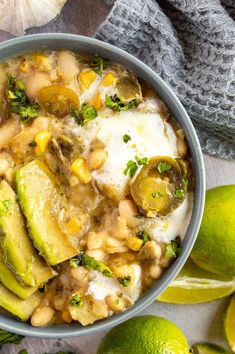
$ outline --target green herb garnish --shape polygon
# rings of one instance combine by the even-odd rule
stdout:
[[[176,188],[175,193],[176,198],[182,199],[185,198],[185,193],[183,189],[177,189]]]
[[[147,157],[139,158],[136,156],[135,158],[139,166],[140,165],[147,165],[148,163],[148,158]]]
[[[10,111],[19,115],[20,119],[24,122],[28,122],[32,120],[38,116],[38,113],[39,107],[38,103],[31,103],[26,95],[25,91],[25,87],[22,81],[11,77],[9,77],[8,82],[7,96],[9,101]]]
[[[152,195],[153,198],[161,198],[165,195],[163,194],[162,193],[158,191],[159,192],[153,192]]]
[[[137,237],[143,240],[144,244],[148,241],[150,240],[149,234],[145,231],[139,231],[136,235]]]
[[[95,108],[91,105],[84,103],[81,108],[80,110],[75,110],[71,111],[71,114],[72,116],[75,120],[77,124],[82,126],[87,123],[91,121],[97,117],[97,112]]]
[[[117,95],[111,96],[110,97],[107,93],[105,96],[105,102],[107,107],[118,111],[126,111],[130,109],[135,108],[141,103],[141,100],[137,99],[132,100],[127,103],[121,101],[120,99]]]
[[[76,294],[72,295],[72,296],[69,301],[69,306],[76,307],[81,307],[85,304],[84,303],[81,299],[81,296],[79,294]]]
[[[10,343],[19,344],[24,337],[20,335],[11,333],[7,331],[0,329],[0,345],[7,344],[5,343]]]
[[[171,169],[172,167],[172,165],[170,163],[161,161],[161,162],[158,163],[157,168],[160,173],[166,172],[167,171]]]
[[[96,260],[95,258],[88,255],[86,253],[80,252],[78,255],[70,260],[70,267],[74,268],[78,268],[79,266],[83,266],[89,269],[96,270],[100,272],[105,276],[108,277],[112,277],[113,275],[111,269],[104,264]]]
[[[19,353],[20,354],[28,354],[28,351],[26,349],[22,349]]]
[[[97,74],[101,76],[104,70],[109,66],[109,62],[108,60],[101,57],[100,55],[96,54],[95,54],[91,60],[90,62],[90,66]]]
[[[126,135],[123,135],[123,142],[126,143],[130,140],[131,140],[131,138],[128,134],[124,134]]]
[[[127,164],[126,169],[123,171],[124,175],[128,175],[132,178],[137,170],[138,168],[138,166],[136,162],[131,160],[129,160]]]
[[[131,276],[128,276],[121,278],[119,276],[118,281],[122,286],[127,287],[129,284],[131,280]]]
[[[166,245],[165,256],[169,258],[176,258],[180,255],[181,251],[181,248],[178,240],[172,240],[174,241],[170,241],[172,242]]]

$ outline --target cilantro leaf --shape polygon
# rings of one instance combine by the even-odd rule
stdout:
[[[127,287],[129,284],[131,280],[131,276],[127,276],[122,278],[120,277],[119,276],[118,281],[122,286]]]
[[[96,270],[100,272],[105,276],[107,277],[111,277],[113,276],[112,272],[110,268],[104,264],[96,260],[95,258],[88,255],[86,253],[80,252],[78,255],[70,260],[70,267],[74,268],[78,268],[79,266],[83,266],[89,269]]]
[[[170,241],[172,242],[166,245],[165,256],[171,258],[176,258],[180,255],[181,251],[181,248],[178,241],[176,240],[172,240],[174,241]]]
[[[104,70],[109,66],[109,62],[108,60],[101,57],[100,55],[96,54],[95,54],[91,60],[90,62],[90,66],[97,74],[101,76]]]
[[[158,163],[157,168],[160,173],[166,172],[167,171],[171,169],[172,167],[173,166],[169,163],[164,161],[162,161]]]
[[[129,160],[127,164],[126,169],[123,171],[124,175],[128,175],[132,178],[137,170],[138,168],[138,166],[136,162],[131,160]]]
[[[12,77],[9,77],[8,81],[7,98],[8,96],[9,105],[11,112],[18,114],[20,118],[23,122],[28,122],[32,120],[38,116],[39,104],[37,103],[31,103],[26,95],[25,91],[25,87],[22,81],[16,79]]]
[[[97,112],[95,108],[91,105],[84,103],[81,108],[80,110],[73,110],[71,113],[72,116],[75,120],[77,124],[82,126],[87,123],[91,121],[97,117]]]
[[[138,237],[143,240],[144,244],[148,241],[150,240],[149,234],[145,231],[140,231],[137,233],[137,237]]]
[[[185,193],[183,189],[177,189],[176,188],[175,193],[176,198],[182,199],[185,198]]]
[[[141,100],[137,99],[131,100],[130,102],[126,103],[121,101],[119,97],[117,95],[111,96],[110,97],[107,93],[105,96],[105,102],[107,107],[117,111],[126,111],[130,109],[138,107],[138,106],[141,102]]]
[[[69,306],[74,307],[81,307],[85,304],[84,303],[81,299],[81,295],[77,294],[76,294],[72,295],[72,296],[69,301]]]
[[[136,156],[135,158],[139,166],[140,165],[147,165],[148,163],[148,158],[147,157],[139,158]]]
[[[126,134],[124,135],[123,136],[123,142],[126,143],[130,140],[131,140],[131,139],[130,135]]]
[[[0,329],[0,345],[2,345],[8,343],[12,343],[17,344],[21,342],[21,341],[24,337],[20,335],[11,333],[2,329]]]

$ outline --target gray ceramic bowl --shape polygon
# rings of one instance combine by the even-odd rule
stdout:
[[[24,335],[29,336],[49,338],[58,338],[73,337],[92,334],[98,331],[105,330],[122,322],[137,314],[152,303],[156,298],[168,285],[181,269],[188,257],[195,241],[199,228],[202,216],[204,206],[205,186],[204,164],[200,147],[194,128],[185,110],[171,89],[163,82],[161,78],[148,67],[133,56],[116,47],[89,37],[66,34],[59,34],[48,34],[32,35],[18,38],[4,42],[0,46],[0,60],[13,56],[21,52],[34,50],[47,49],[65,49],[90,53],[97,53],[104,57],[121,64],[129,68],[153,87],[165,103],[175,119],[179,122],[185,133],[191,153],[194,171],[196,178],[196,185],[193,212],[190,224],[182,246],[182,253],[177,259],[169,268],[160,280],[156,282],[155,286],[136,302],[134,306],[124,312],[98,322],[86,327],[77,324],[69,325],[53,326],[42,328],[35,328],[14,318],[0,315],[0,328]]]

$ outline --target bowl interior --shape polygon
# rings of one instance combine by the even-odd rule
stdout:
[[[171,281],[178,273],[187,259],[195,241],[201,221],[204,206],[205,184],[204,165],[200,146],[193,126],[186,112],[181,104],[170,88],[163,82],[161,78],[143,63],[131,55],[116,47],[89,37],[66,34],[41,34],[22,37],[5,42],[0,45],[0,60],[19,54],[20,52],[47,49],[67,49],[73,51],[79,51],[87,53],[96,53],[113,61],[121,64],[133,71],[142,79],[152,86],[167,106],[172,115],[178,122],[184,131],[187,139],[192,159],[196,182],[193,209],[191,220],[182,247],[182,253],[170,267],[158,282],[136,302],[134,306],[124,312],[98,322],[86,327],[77,324],[69,325],[53,326],[42,328],[35,328],[14,318],[0,314],[0,327],[7,330],[24,335],[37,337],[50,338],[74,337],[94,333],[101,330],[107,329],[120,323],[135,315],[153,302],[156,298],[168,285]]]

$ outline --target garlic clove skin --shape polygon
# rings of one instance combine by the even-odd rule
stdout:
[[[67,0],[0,0],[0,30],[3,30],[17,36],[25,34],[25,30],[31,27],[38,27],[46,24],[59,15],[61,11]]]

